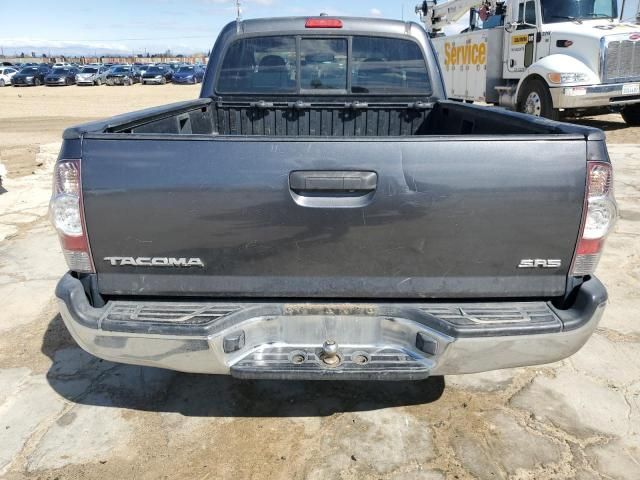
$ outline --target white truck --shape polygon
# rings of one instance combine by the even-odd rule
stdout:
[[[454,100],[484,102],[552,119],[562,116],[589,115],[619,111],[628,125],[640,125],[640,26],[618,20],[618,0],[450,0],[443,3],[426,1],[416,7],[431,36],[437,52],[449,97]],[[470,26],[459,34],[444,36],[442,28],[460,19],[470,11]],[[477,18],[483,19],[482,26],[478,26]]]

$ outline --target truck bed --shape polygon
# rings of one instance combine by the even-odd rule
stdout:
[[[304,102],[301,106],[292,101],[218,101],[211,99],[199,99],[140,111],[114,117],[105,121],[93,122],[69,129],[64,133],[67,139],[77,138],[80,134],[95,134],[198,135],[290,137],[391,137],[461,135],[545,135],[574,134],[601,138],[601,134],[593,129],[528,117],[498,109],[493,110],[452,101],[422,102],[356,102],[352,100],[341,102]]]
[[[446,101],[427,105],[369,104],[367,108],[312,106],[304,110],[241,106],[205,99],[128,115],[65,132],[66,139],[82,137],[83,192],[88,234],[96,265],[99,292],[107,296],[132,294],[206,297],[387,298],[547,298],[563,295],[582,217],[586,169],[586,142],[602,140],[599,131]],[[351,175],[376,183],[370,190],[299,190],[300,175],[311,175],[314,182],[326,174],[345,178]],[[110,257],[145,258],[198,258],[205,265],[201,268],[159,268],[112,264]],[[559,260],[560,268],[518,269],[523,259]]]

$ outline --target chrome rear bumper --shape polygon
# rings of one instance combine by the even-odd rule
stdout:
[[[550,89],[551,94],[555,108],[568,109],[613,106],[622,106],[635,103],[640,103],[640,94],[636,93],[623,93],[624,83],[617,84],[607,84],[586,86],[566,87],[554,87]],[[640,83],[640,82],[629,82],[632,83]]]
[[[567,310],[558,310],[546,302],[443,303],[347,303],[343,304],[266,302],[262,303],[184,302],[110,302],[103,308],[92,308],[79,280],[68,274],[59,282],[56,292],[62,316],[67,327],[80,346],[94,355],[111,361],[164,368],[186,372],[229,374],[242,378],[298,379],[404,380],[421,379],[431,375],[471,373],[504,368],[549,363],[568,357],[581,348],[596,328],[603,312],[607,296],[603,285],[594,277],[581,286],[573,306]],[[328,339],[338,343],[338,351],[334,362],[329,363],[322,346]]]

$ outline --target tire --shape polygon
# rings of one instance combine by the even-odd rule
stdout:
[[[160,82],[161,85],[165,85],[167,82],[166,78],[164,77],[163,77]]]
[[[534,78],[525,83],[520,94],[517,109],[518,111],[524,113],[553,120],[559,120],[559,111],[553,108],[553,101],[548,86],[540,79]]]
[[[132,84],[132,80],[130,78],[126,78],[123,82],[124,85],[127,86],[131,86]]]
[[[95,84],[97,86],[101,86],[102,84],[102,83],[101,79],[97,78],[99,79],[96,79]]]
[[[640,126],[640,104],[632,104],[632,105],[625,106],[621,112],[622,117],[628,126]]]
[[[71,84],[71,81],[67,78],[65,81],[65,85],[68,86],[72,85]]]
[[[40,86],[42,82],[41,81],[39,78],[35,78],[34,82],[34,86]]]
[[[0,88],[5,87],[6,84],[4,79],[0,79]]]

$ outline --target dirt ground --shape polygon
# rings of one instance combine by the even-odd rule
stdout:
[[[226,377],[190,375],[100,361],[81,351],[65,329],[53,300],[54,285],[66,269],[57,240],[46,218],[52,165],[57,155],[62,129],[77,123],[142,108],[197,97],[198,86],[137,86],[127,87],[0,88],[0,156],[9,173],[0,196],[0,477],[8,479],[158,478],[231,479],[427,479],[577,479],[640,479],[640,149],[639,128],[626,128],[617,114],[580,121],[606,130],[615,171],[620,218],[597,274],[608,287],[611,302],[595,335],[577,355],[556,364],[463,376],[436,377],[417,383],[242,382]]]
[[[0,163],[4,163],[9,175],[14,177],[33,173],[36,157],[40,145],[60,141],[62,131],[69,126],[153,106],[196,98],[199,94],[200,85],[188,85],[142,86],[137,84],[130,87],[75,87],[34,87],[20,88],[6,87],[0,90]]]

